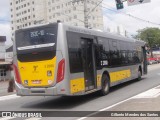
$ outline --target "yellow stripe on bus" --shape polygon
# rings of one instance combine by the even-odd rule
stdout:
[[[77,93],[80,92],[85,91],[85,83],[84,78],[76,78],[78,79],[74,79],[70,81],[71,94]],[[101,85],[101,75],[97,75],[97,87],[100,87]]]
[[[111,72],[110,75],[111,84],[113,82],[116,82],[127,78],[131,77],[131,72],[129,68],[128,70],[124,70],[115,72]]]
[[[101,85],[101,79],[102,75],[97,75],[97,87],[100,87]]]
[[[83,91],[85,91],[85,85],[84,78],[77,78],[79,79],[74,79],[70,81],[71,94],[77,93]]]
[[[74,79],[70,81],[70,86],[71,94],[77,93],[80,92],[85,91],[85,83],[84,78],[76,78],[78,79]],[[131,77],[131,72],[129,68],[128,70],[124,70],[113,72],[112,72],[108,75],[110,75],[111,84],[113,82],[116,82],[127,78]],[[101,79],[102,75],[97,75],[97,87],[100,87],[101,85]]]

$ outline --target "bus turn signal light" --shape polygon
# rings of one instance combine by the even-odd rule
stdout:
[[[58,66],[57,79],[57,83],[61,82],[64,78],[65,68],[65,59],[63,59],[59,62]]]
[[[15,77],[17,83],[21,84],[21,80],[20,77],[17,66],[15,64],[13,65],[15,74],[16,79]]]

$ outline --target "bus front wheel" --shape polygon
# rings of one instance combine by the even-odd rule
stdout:
[[[110,86],[109,77],[107,75],[103,75],[102,78],[101,84],[102,88],[100,91],[100,94],[103,96],[108,94],[109,92]]]

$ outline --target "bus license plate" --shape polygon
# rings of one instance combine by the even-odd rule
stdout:
[[[32,80],[32,84],[41,84],[41,80]]]

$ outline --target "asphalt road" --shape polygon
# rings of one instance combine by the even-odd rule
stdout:
[[[96,111],[112,105],[131,97],[147,90],[156,86],[160,85],[160,78],[159,80],[160,74],[160,64],[157,64],[149,66],[149,71],[148,75],[143,77],[144,78],[140,81],[131,81],[111,88],[110,94],[106,96],[101,96],[97,93],[92,94],[83,96],[75,97],[60,97],[56,96],[52,97],[21,97],[9,100],[1,101],[0,102],[0,111]],[[66,119],[64,120],[76,119],[76,117],[64,117],[59,118],[55,117],[56,118],[47,118],[47,119],[51,120],[55,119],[62,120]],[[73,113],[74,115],[78,113],[79,112]],[[46,118],[41,118],[41,120],[46,119]],[[86,112],[86,116],[88,113]],[[63,117],[63,113],[59,113],[62,114]]]

